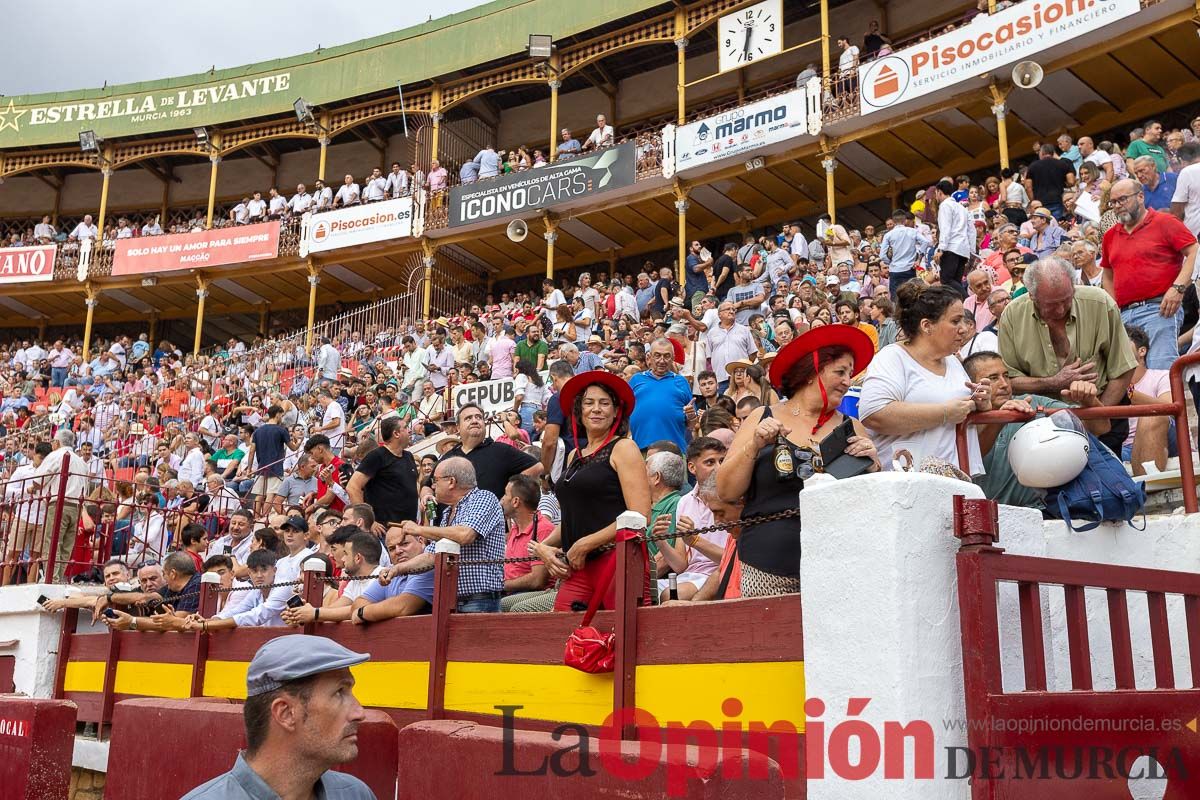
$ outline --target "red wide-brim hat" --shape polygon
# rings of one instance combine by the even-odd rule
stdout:
[[[811,354],[823,348],[833,346],[845,346],[851,350],[854,361],[854,373],[858,374],[865,370],[875,354],[874,345],[869,336],[857,327],[841,324],[830,324],[812,329],[799,336],[777,353],[770,366],[769,373],[770,383],[777,391],[781,391],[783,378],[794,365],[804,358],[810,358]]]
[[[568,417],[572,416],[575,398],[584,392],[589,385],[600,384],[610,389],[617,395],[623,418],[628,419],[635,405],[635,399],[630,385],[621,377],[605,370],[590,370],[574,376],[563,387],[559,396],[563,413]]]

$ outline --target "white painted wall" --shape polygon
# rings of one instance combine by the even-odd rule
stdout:
[[[952,532],[952,495],[982,496],[976,487],[944,478],[892,473],[838,482],[811,483],[801,494],[806,695],[824,700],[826,732],[845,719],[849,697],[872,699],[861,716],[882,733],[884,721],[929,721],[935,729],[936,775],[946,775],[944,748],[966,746],[966,732],[946,732],[942,720],[962,720],[965,714],[955,556],[959,545]],[[1190,572],[1200,566],[1200,518],[1177,515],[1151,517],[1144,533],[1122,525],[1107,525],[1088,533],[1071,533],[1059,522],[1043,522],[1038,511],[1001,506],[999,545],[1012,554]],[[809,800],[863,800],[919,798],[923,800],[965,800],[969,795],[966,781],[884,781],[882,766],[871,780],[841,782],[827,770],[825,780],[809,782]],[[1069,690],[1069,662],[1062,588],[1053,586],[1041,588],[1049,690]],[[1005,584],[1000,593],[1002,675],[1005,691],[1021,691],[1024,687],[1016,588]],[[1098,589],[1087,596],[1093,677],[1098,691],[1114,686],[1105,597]],[[1138,689],[1153,687],[1149,626],[1144,595],[1127,593]],[[1181,597],[1168,596],[1175,678],[1180,689],[1191,684]]]
[[[36,585],[26,585],[0,588],[0,641],[16,640],[16,647],[1,649],[0,653],[16,655],[14,681],[17,693],[39,698],[50,698],[53,694],[56,663],[55,655],[58,648],[61,627],[62,615],[46,613],[38,607],[36,601],[40,594],[55,599],[79,592],[72,587]],[[86,619],[81,612],[81,626],[91,629],[90,612]]]

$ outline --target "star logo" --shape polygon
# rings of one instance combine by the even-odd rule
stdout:
[[[0,110],[0,131],[10,128],[19,132],[18,120],[26,113],[26,109],[14,110],[14,101],[10,98],[7,109]],[[11,121],[9,118],[11,114]]]

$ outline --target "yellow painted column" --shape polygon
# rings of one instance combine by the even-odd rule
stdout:
[[[438,158],[439,147],[440,121],[442,117],[441,108],[441,89],[440,85],[435,84],[432,89],[431,104],[431,110],[430,115],[432,119],[431,161]]]
[[[208,295],[208,281],[199,275],[196,277],[197,283],[196,295],[198,299],[195,336],[194,341],[193,356],[198,355],[200,349],[203,320],[204,316],[205,302]]]
[[[688,200],[689,189],[677,180],[673,187],[676,199],[675,204],[678,220],[678,265],[676,278],[681,284],[685,283],[686,275],[687,236],[686,227],[686,215],[690,204]]]
[[[990,109],[996,118],[1000,165],[1001,169],[1009,168],[1009,154],[1007,136],[1006,118],[1007,110],[1006,103],[1007,91],[1002,90],[993,83],[989,86],[993,103]]]
[[[822,153],[823,157],[821,163],[826,175],[826,192],[827,210],[832,222],[836,222],[836,198],[834,174],[837,167],[836,152],[836,146],[828,147],[822,136]]]
[[[827,92],[832,90],[830,45],[829,38],[829,15],[828,0],[821,0],[820,5],[821,35],[822,69],[824,88]]]
[[[319,268],[315,266],[310,258],[308,262],[308,274],[307,279],[310,287],[307,316],[306,339],[305,349],[307,355],[311,356],[313,345],[315,314],[317,287],[320,282]]]
[[[550,114],[550,136],[549,153],[548,157],[550,162],[555,161],[557,153],[557,143],[559,134],[558,129],[558,93],[562,83],[556,77],[548,82],[551,91]]]
[[[422,239],[422,247],[424,255],[424,265],[425,269],[423,293],[423,316],[427,321],[431,315],[431,297],[432,291],[433,269],[435,262],[434,255],[436,251],[436,245],[431,242],[427,239]]]
[[[82,359],[85,364],[89,361],[92,334],[94,310],[98,303],[98,293],[92,286],[89,281],[85,286],[86,300],[85,298],[86,312],[85,327],[82,354]]]
[[[213,221],[215,202],[215,198],[217,183],[218,168],[221,158],[219,154],[214,153],[210,155],[211,166],[210,183],[207,206],[206,228],[210,230],[213,226]]]
[[[677,48],[677,125],[683,125],[686,121],[686,49],[689,43],[685,35],[686,31],[686,10],[681,6],[676,8],[675,17],[675,44]]]
[[[547,246],[546,275],[546,279],[553,279],[554,273],[554,264],[555,246],[557,238],[557,230],[558,220],[548,212],[544,212],[543,219],[546,229],[544,236]]]
[[[100,203],[98,214],[97,229],[98,233],[95,244],[98,247],[102,246],[106,221],[107,204],[109,191],[110,180],[114,170],[106,164],[102,168],[102,187]]]
[[[323,113],[320,118],[320,133],[318,139],[320,146],[320,150],[318,170],[317,178],[323,182],[325,181],[327,148],[331,142],[331,138],[328,134],[329,126],[329,114]]]

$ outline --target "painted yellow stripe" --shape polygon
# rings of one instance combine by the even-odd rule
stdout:
[[[429,666],[427,662],[406,661],[402,662],[369,662],[350,668],[356,680],[354,692],[360,703],[368,706],[390,708],[424,709],[427,701]],[[246,695],[246,675],[249,662],[212,660],[206,663],[203,691],[204,696],[244,699]]]
[[[142,696],[172,698],[188,698],[190,694],[190,686],[192,674],[192,664],[182,664],[130,661],[119,661],[117,667],[114,688],[115,693]]]
[[[354,694],[362,705],[387,708],[422,709],[426,707],[428,695],[429,663],[422,661],[386,662],[372,661],[350,668],[355,680]]]
[[[803,732],[804,721],[803,706],[805,697],[803,661],[785,662],[756,662],[660,665],[641,665],[636,668],[636,706],[654,716],[660,724],[675,722],[684,724],[701,719],[717,727],[726,720],[740,720],[745,725],[752,721],[769,725],[777,721],[787,721]],[[726,715],[722,705],[727,698],[736,698],[742,705],[740,713]]]
[[[63,690],[69,692],[89,692],[102,693],[103,689],[106,663],[102,661],[69,661],[66,666]]]
[[[611,713],[613,697],[613,678],[612,674],[592,675],[561,665],[538,665],[486,662],[449,662],[447,666],[445,705],[446,710],[498,715],[497,705],[522,705],[516,717],[550,720],[570,720],[586,724],[602,725]]]
[[[245,699],[246,695],[246,675],[249,663],[245,661],[231,661],[209,660],[206,664],[202,692],[203,696]]]

